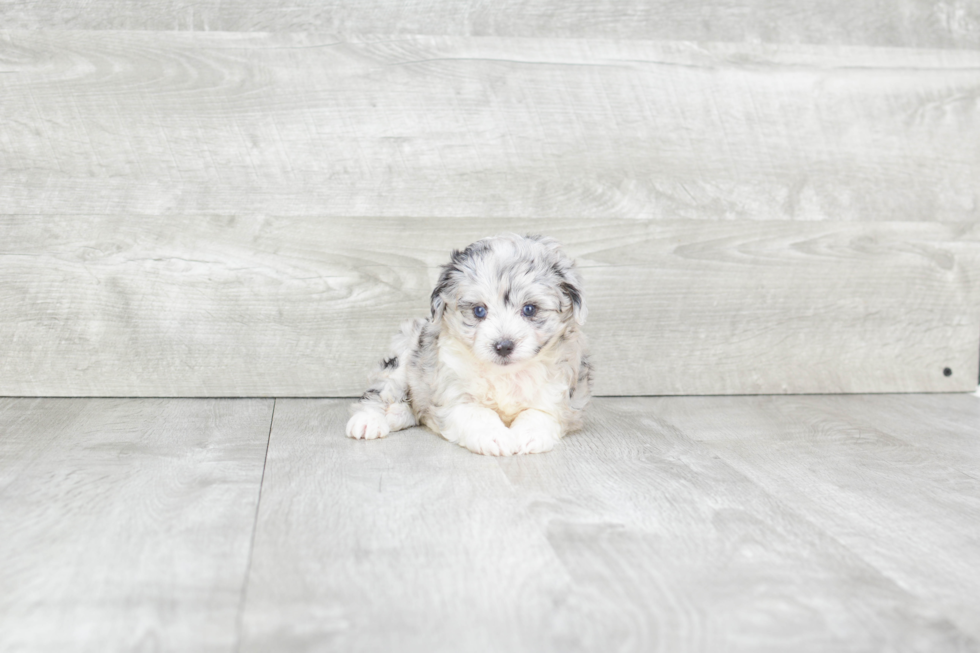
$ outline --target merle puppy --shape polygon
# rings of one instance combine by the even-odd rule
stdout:
[[[346,434],[353,438],[373,439],[421,423],[449,440],[480,454],[507,455],[550,451],[564,434],[581,427],[582,412],[591,395],[591,374],[584,335],[580,329],[587,315],[576,267],[552,238],[504,234],[475,242],[461,251],[454,251],[431,295],[431,317],[407,321],[393,340],[391,350],[372,377],[371,386],[353,407]]]

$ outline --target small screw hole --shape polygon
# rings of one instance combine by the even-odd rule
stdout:
[[[952,370],[947,367],[943,369],[943,372],[944,376],[948,377],[952,375]]]

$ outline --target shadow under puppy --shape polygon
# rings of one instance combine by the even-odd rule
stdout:
[[[591,370],[587,359],[586,340],[580,329],[587,314],[575,265],[552,238],[504,234],[475,242],[461,251],[454,251],[431,295],[431,317],[406,321],[392,343],[391,352],[372,377],[371,386],[353,407],[346,434],[353,438],[373,439],[422,423],[445,438],[480,454],[505,455],[550,451],[565,433],[581,428],[582,412],[591,395]]]

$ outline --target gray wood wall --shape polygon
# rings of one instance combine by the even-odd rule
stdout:
[[[820,3],[797,0],[706,0],[688,3],[665,0],[368,0],[344,3],[315,0],[155,0],[139,3],[122,0],[60,0],[51,3],[34,0],[3,0],[0,4],[0,24],[9,29],[38,29],[303,32],[338,34],[429,35],[585,38],[679,41],[724,41],[786,44],[791,43],[930,48],[977,48],[980,44],[980,5],[971,0],[906,0],[889,4],[875,0],[826,0]]]
[[[339,396],[356,394],[400,319],[426,313],[426,296],[450,249],[504,229],[554,234],[581,262],[586,282],[599,394],[961,391],[976,387],[980,335],[980,2],[909,2],[891,8],[870,2],[803,3],[798,0],[687,3],[646,2],[394,3],[377,0],[347,7],[259,2],[0,2],[0,139],[0,395]]]

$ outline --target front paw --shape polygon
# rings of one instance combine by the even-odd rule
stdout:
[[[460,443],[472,452],[484,455],[501,456],[508,456],[519,453],[519,444],[506,427],[500,429],[472,432]]]
[[[544,453],[552,450],[557,443],[557,439],[548,434],[534,433],[524,433],[522,436],[518,445],[518,449],[517,453],[522,454]]]
[[[390,428],[384,415],[373,411],[357,411],[349,420],[346,427],[346,433],[348,437],[358,439],[372,439],[383,438],[389,434]]]
[[[561,437],[561,428],[557,421],[543,413],[531,409],[520,414],[511,425],[511,431],[515,438],[517,445],[517,453],[523,454],[542,453],[552,450]]]

